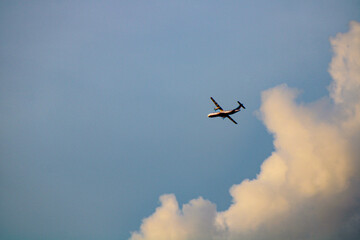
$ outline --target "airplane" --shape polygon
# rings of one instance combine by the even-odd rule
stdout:
[[[232,110],[228,110],[224,111],[218,103],[211,97],[210,98],[216,106],[217,107],[213,109],[216,111],[219,110],[219,112],[212,113],[208,114],[208,117],[211,118],[218,117],[222,117],[224,119],[226,117],[230,119],[233,123],[237,124],[237,122],[228,115],[231,115],[235,113],[240,111],[242,107],[243,108],[246,109],[244,105],[238,101],[236,102],[240,105],[238,107]]]

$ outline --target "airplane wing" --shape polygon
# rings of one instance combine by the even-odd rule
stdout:
[[[233,123],[237,124],[237,122],[229,116],[226,117],[229,118]]]
[[[218,109],[222,111],[223,111],[223,110],[219,104],[211,97],[210,97],[213,102],[216,106],[217,108],[215,109]]]

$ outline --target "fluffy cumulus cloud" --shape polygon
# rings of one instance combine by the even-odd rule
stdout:
[[[231,187],[230,192],[233,199],[231,206],[223,212],[217,212],[215,204],[201,198],[195,199],[180,207],[174,195],[164,195],[160,197],[161,204],[152,215],[144,219],[139,231],[132,234],[131,240],[187,240],[216,239],[220,240],[251,239],[360,239],[360,233],[360,160],[360,23],[351,22],[349,32],[336,35],[331,41],[334,53],[329,69],[333,81],[329,88],[330,96],[309,104],[296,104],[297,91],[284,85],[265,91],[262,95],[261,118],[268,129],[274,136],[275,151],[264,162],[256,179],[244,181]]]

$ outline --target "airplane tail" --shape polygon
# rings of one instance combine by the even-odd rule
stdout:
[[[246,109],[245,107],[241,102],[237,101],[239,105],[239,107],[237,109],[243,108]]]

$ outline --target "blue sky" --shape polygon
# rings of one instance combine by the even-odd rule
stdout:
[[[229,188],[247,178],[255,178],[261,164],[273,151],[272,138],[256,115],[261,103],[261,92],[282,83],[303,90],[298,100],[308,102],[326,95],[331,79],[327,70],[332,56],[329,37],[348,30],[349,20],[360,20],[360,1],[227,1],[131,1],[1,1],[0,6],[0,200],[0,238],[5,239],[127,239],[132,231],[138,230],[143,218],[150,215],[159,204],[158,197],[166,193],[175,193],[180,205],[200,196],[216,204],[218,210],[226,210],[231,203]],[[248,108],[234,116],[238,126],[227,120],[206,118],[214,108],[209,96],[214,97],[225,109],[232,109],[239,99]]]

